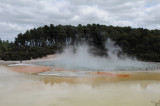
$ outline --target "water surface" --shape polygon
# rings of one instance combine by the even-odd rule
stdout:
[[[160,72],[125,72],[131,75],[131,77],[124,78],[122,77],[115,77],[111,76],[103,77],[65,77],[51,76],[35,74],[28,74],[22,73],[12,72],[4,67],[0,67],[0,106],[160,106],[156,104],[158,104],[160,99]],[[119,72],[122,73],[124,72]]]

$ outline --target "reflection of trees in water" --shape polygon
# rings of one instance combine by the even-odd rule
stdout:
[[[44,84],[54,86],[54,84],[61,84],[65,83],[71,85],[85,84],[90,85],[94,88],[102,86],[110,85],[117,87],[121,86],[128,87],[134,86],[136,85],[140,85],[138,86],[142,89],[147,89],[148,86],[152,86],[152,84],[160,84],[160,80],[149,80],[143,79],[145,80],[141,79],[135,78],[134,77],[129,79],[130,78],[126,78],[110,77],[99,77],[89,78],[69,77],[59,77],[51,76],[47,76],[31,75],[32,79],[36,79],[44,83]]]
[[[83,84],[87,84],[93,86],[91,87],[96,87],[97,85],[97,87],[101,85],[105,85],[103,84],[107,83],[105,84],[110,83],[117,82],[121,79],[117,79],[116,77],[99,77],[87,78],[83,77],[85,78],[81,77],[63,77],[47,76],[39,76],[35,75],[37,76],[33,76],[33,79],[37,79],[45,84],[50,84],[48,85],[54,86],[54,84],[60,84],[65,83],[70,85]]]
[[[67,79],[65,78],[51,77],[46,76],[44,77],[39,77],[38,79],[45,84],[50,84],[52,86],[55,84],[67,83],[70,84],[74,84],[77,82],[75,80],[68,78]]]
[[[83,78],[69,77],[57,77],[51,76],[53,77],[46,76],[44,77],[39,77],[38,79],[45,84],[50,84],[52,86],[55,84],[59,84],[66,83],[70,85],[82,84],[86,84],[97,85],[99,83],[100,85],[101,82],[96,78]]]

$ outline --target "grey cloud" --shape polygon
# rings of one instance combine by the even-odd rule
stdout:
[[[110,25],[128,26],[137,27],[152,28],[150,29],[156,28],[160,28],[160,22],[159,20],[160,14],[158,10],[160,9],[160,1],[158,0],[118,0],[77,0],[15,0],[1,0],[0,5],[0,38],[5,39],[4,35],[10,36],[12,39],[19,33],[24,32],[28,29],[41,26],[48,24],[56,24],[54,25],[60,24],[64,25],[67,24],[76,25],[81,24],[96,23]]]

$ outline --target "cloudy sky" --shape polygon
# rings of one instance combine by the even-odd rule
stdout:
[[[18,33],[23,33],[28,29],[45,25],[56,24],[54,25],[60,24],[64,25],[68,24],[75,25],[81,24],[85,25],[89,23],[92,24],[92,23],[96,23],[108,25],[121,26],[125,26],[140,27],[152,29],[157,28],[155,29],[160,29],[160,0],[0,0],[0,38],[3,40],[7,40],[13,41],[15,37],[16,37]]]

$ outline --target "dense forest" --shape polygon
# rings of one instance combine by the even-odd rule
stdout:
[[[95,24],[91,24],[83,25],[79,24],[78,26],[66,25],[58,25],[54,26],[52,23],[50,26],[44,25],[46,26],[36,28],[29,30],[22,34],[22,33],[18,34],[18,36],[16,37],[14,42],[4,41],[0,40],[0,58],[3,60],[26,60],[40,57],[45,56],[49,54],[53,54],[57,52],[62,52],[63,48],[68,45],[74,45],[79,43],[80,42],[84,42],[91,46],[93,46],[96,54],[100,56],[107,55],[105,51],[106,51],[105,44],[106,39],[109,38],[116,42],[116,44],[120,46],[123,50],[123,52],[131,56],[134,56],[141,60],[148,61],[154,61],[159,62],[160,60],[160,30],[154,29],[156,30],[150,30],[142,28],[132,28],[128,26],[129,27],[110,26]]]

